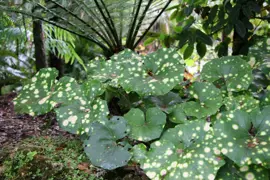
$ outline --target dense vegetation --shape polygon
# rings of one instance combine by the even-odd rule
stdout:
[[[14,100],[16,113],[38,116],[53,111],[61,128],[80,137],[83,142],[84,151],[93,165],[107,170],[111,170],[128,165],[137,164],[150,179],[260,179],[269,179],[270,159],[270,70],[269,1],[253,1],[249,0],[229,1],[182,1],[181,3],[168,1],[126,1],[122,7],[114,8],[123,1],[92,1],[93,7],[85,6],[83,1],[58,2],[51,0],[45,3],[34,1],[27,2],[31,10],[13,5],[0,7],[8,12],[14,12],[32,16],[77,35],[84,37],[101,47],[104,56],[95,57],[90,61],[84,61],[76,54],[72,60],[77,59],[85,70],[86,77],[59,76],[59,69],[52,67],[44,68],[27,80],[19,94]],[[133,50],[144,40],[144,45],[154,49],[154,52],[141,55]],[[170,16],[165,23],[157,20],[165,10]],[[147,22],[148,14],[157,9],[159,13],[153,13],[153,21]],[[123,32],[124,24],[129,24],[127,32]],[[102,26],[94,20],[99,20],[105,24]],[[191,74],[191,66],[197,67]],[[143,22],[149,25],[144,30]],[[90,26],[93,21],[96,26]],[[64,18],[61,13],[67,14]],[[155,22],[156,27],[151,29]],[[126,15],[132,15],[125,19]],[[60,55],[57,57],[66,58]]]

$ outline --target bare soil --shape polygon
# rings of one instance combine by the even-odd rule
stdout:
[[[34,117],[24,114],[19,115],[14,112],[14,106],[12,100],[16,97],[16,93],[12,93],[0,97],[0,148],[8,146],[13,146],[19,142],[23,139],[31,137],[46,136],[64,136],[67,138],[72,138],[75,136],[60,129],[53,113],[49,113],[45,115]]]

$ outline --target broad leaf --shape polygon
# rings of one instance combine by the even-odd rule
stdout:
[[[184,53],[184,59],[188,59],[192,54],[194,50],[194,44],[188,44],[188,45],[185,50]]]
[[[236,110],[240,110],[248,112],[254,111],[258,110],[259,106],[259,101],[255,99],[251,96],[247,95],[239,95],[241,96],[233,97],[234,96],[227,97],[224,99],[224,103],[226,107],[227,110],[231,111]]]
[[[161,49],[147,56],[134,58],[133,60],[128,63],[126,63],[123,72],[119,81],[121,86],[127,91],[134,91],[141,95],[163,95],[167,93],[172,89],[179,83],[183,81],[184,66],[181,63],[181,59],[176,50],[168,49]]]
[[[71,103],[78,94],[80,94],[80,86],[76,83],[75,79],[68,77],[64,77],[57,81],[56,78],[58,74],[57,70],[53,68],[41,69],[31,80],[30,83],[26,85],[14,101],[15,106],[15,110],[20,113],[27,113],[31,115],[31,116],[43,114],[50,112],[56,105],[62,105]]]
[[[99,81],[103,83],[107,83],[112,86],[115,87],[119,87],[118,79],[122,69],[120,65],[119,67],[114,61],[110,60],[107,61],[103,59],[98,59],[96,60],[92,60],[94,61],[90,62],[87,68],[89,73],[89,77]]]
[[[96,97],[102,95],[104,93],[105,89],[104,85],[99,81],[97,80],[90,79],[85,82],[84,82],[82,86],[82,90],[89,101],[93,101]]]
[[[146,142],[155,139],[159,138],[162,132],[166,122],[166,116],[160,109],[156,108],[150,108],[146,111],[146,115],[139,109],[132,109],[126,114],[124,116],[131,128],[130,137],[137,140]]]
[[[252,73],[250,65],[247,63],[241,58],[237,56],[226,56],[228,57],[223,57],[218,59],[214,59],[205,64],[202,71],[201,76],[202,74],[202,79],[210,82],[214,82],[220,79],[222,79],[225,83],[226,87],[228,91],[236,91],[236,92],[240,91],[245,90],[248,88],[252,81],[253,77],[252,78]]]
[[[183,104],[178,104],[180,105],[176,105],[169,115],[168,117],[171,122],[179,124],[177,123],[186,123],[184,122],[188,119],[187,118],[183,108]]]
[[[66,131],[76,134],[88,134],[90,130],[91,126],[91,123],[96,121],[103,122],[107,120],[107,115],[108,117],[109,112],[106,101],[99,99],[96,100],[92,102],[88,101],[88,99],[83,96],[81,97],[77,96],[74,101],[70,104],[66,106],[62,106],[58,108],[55,110],[60,127]]]
[[[107,120],[107,121],[103,123],[95,122],[91,125],[91,133],[89,139],[84,142],[85,146],[85,152],[93,165],[98,166],[110,170],[123,166],[127,164],[131,157],[130,153],[120,144],[117,143],[118,140],[123,138],[127,135],[129,130],[126,121],[121,117],[114,116],[111,120]]]
[[[46,68],[48,69],[43,69],[39,71],[23,89],[18,96],[14,99],[14,103],[16,112],[21,113],[27,113],[31,115],[32,116],[37,115],[44,114],[52,110],[53,106],[48,100],[49,97],[53,90],[53,89],[57,75],[58,77],[58,72],[56,69],[52,68]]]
[[[245,112],[241,111],[228,112],[222,115],[220,119],[218,119],[214,127],[215,135],[219,145],[221,152],[232,160],[238,165],[241,166],[253,164],[260,164],[268,168],[270,167],[270,151],[269,153],[270,145],[270,138],[269,140],[270,132],[270,106],[264,108],[262,112],[258,112],[257,115],[253,116]]]
[[[228,159],[226,163],[223,167],[220,168],[217,175],[216,180],[251,180],[255,179],[260,180],[264,180],[269,179],[269,175],[268,171],[259,165],[255,165],[245,166],[239,167],[230,160]]]
[[[224,163],[221,157],[220,157],[215,154],[216,150],[215,143],[210,130],[209,124],[200,120],[198,121],[193,121],[183,125],[178,125],[174,128],[167,131],[160,140],[152,143],[148,152],[143,146],[136,146],[134,151],[137,158],[141,165],[141,168],[145,171],[147,176],[151,179],[162,179],[169,180],[188,179],[192,180],[196,179],[209,179],[213,180],[218,170]]]
[[[132,51],[128,49],[124,49],[126,50],[119,52],[121,53],[116,54],[106,61],[105,59],[99,58],[94,59],[93,61],[89,63],[88,68],[90,78],[92,78],[101,82],[106,83],[114,87],[118,87],[119,85],[119,78],[123,76],[122,72],[123,70],[123,66],[125,63],[129,63],[132,59],[133,58],[138,57],[138,55]]]
[[[195,82],[190,88],[190,95],[196,100],[194,101],[190,101],[183,104],[183,108],[186,115],[190,116],[194,116],[198,118],[200,118],[212,115],[216,113],[219,109],[222,104],[222,96],[220,90],[215,87],[212,83],[202,82]]]
[[[263,106],[270,105],[270,91],[267,91],[265,96],[262,102],[261,103]]]
[[[212,46],[213,42],[210,36],[207,35],[203,32],[199,30],[196,30],[196,38],[199,39],[202,43]]]
[[[150,96],[145,98],[144,103],[145,103],[147,107],[158,107],[163,111],[167,113],[169,113],[174,109],[176,105],[182,102],[183,102],[183,100],[179,95],[179,94],[172,92],[170,92],[166,94],[161,96]]]

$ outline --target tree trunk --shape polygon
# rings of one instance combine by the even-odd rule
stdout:
[[[43,30],[42,21],[38,20],[33,20],[33,33],[35,49],[35,56],[36,62],[35,60],[36,70],[38,71],[42,68],[48,67],[46,59],[45,41],[44,36]]]
[[[58,52],[56,48],[55,52],[56,53],[54,53],[50,51],[49,54],[49,66],[52,67],[56,68],[59,72],[59,74],[57,78],[59,79],[59,78],[63,77],[64,73],[64,61],[56,55],[58,55]],[[55,38],[55,35],[53,30],[52,34],[52,38]]]
[[[61,78],[64,74],[64,63],[62,59],[58,57],[54,54],[51,52],[49,54],[49,63],[50,67],[52,67],[56,68],[59,72],[58,78]]]

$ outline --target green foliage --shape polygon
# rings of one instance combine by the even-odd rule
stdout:
[[[50,69],[44,69],[37,73],[23,89],[21,94],[14,100],[15,108],[16,111],[20,113],[27,113],[33,116],[36,115],[47,113],[47,112],[51,111],[54,106],[54,105],[50,100],[51,97],[54,92],[53,92],[55,80],[58,75],[58,73],[56,69],[48,68]]]
[[[56,179],[62,179],[71,180],[75,178],[77,180],[81,180],[88,179],[92,180],[102,179],[98,177],[94,173],[97,169],[89,164],[85,163],[87,160],[87,156],[83,151],[82,144],[79,140],[75,139],[65,139],[60,137],[56,138],[46,137],[40,137],[38,138],[29,138],[25,139],[19,143],[16,147],[9,147],[7,156],[6,156],[3,164],[4,170],[2,178],[8,180],[10,179],[15,180],[42,179],[48,179],[52,180]],[[82,166],[86,169],[83,170],[78,167]],[[89,173],[91,170],[91,174]]]
[[[266,169],[270,167],[269,140],[269,111],[269,89],[264,87],[265,94],[260,100],[250,84],[256,80],[253,76],[250,64],[240,56],[229,56],[211,60],[204,65],[201,75],[201,81],[189,82],[183,80],[184,67],[183,60],[174,49],[161,49],[154,53],[142,57],[128,49],[113,56],[109,60],[95,59],[88,66],[89,78],[80,85],[73,78],[65,77],[55,81],[57,74],[56,69],[42,69],[24,88],[15,100],[15,109],[20,113],[43,114],[52,110],[56,112],[58,122],[63,129],[72,133],[81,135],[81,139],[84,140],[84,149],[92,164],[110,170],[133,163],[138,163],[150,179],[211,179],[227,179],[227,172],[235,172],[229,177],[235,179],[255,176],[261,170],[260,178],[268,177]]]
[[[104,54],[108,57],[115,53],[117,53],[124,48],[122,40],[125,38],[124,46],[133,50],[138,45],[149,30],[154,24],[171,2],[173,0],[150,0],[152,1],[144,0],[137,1],[131,0],[101,0],[103,1],[95,0],[77,0],[70,2],[65,0],[55,1],[57,0],[39,1],[34,0],[26,1],[17,1],[11,0],[11,2],[0,2],[0,11],[8,11],[23,14],[43,21],[68,31],[72,33],[85,38],[101,47],[104,51]]]
[[[131,109],[128,113],[124,115],[124,117],[130,126],[131,127],[131,131],[129,136],[133,139],[146,142],[155,139],[159,138],[162,132],[166,122],[166,116],[162,111],[157,108],[149,108],[146,113],[146,115],[139,109]]]
[[[134,91],[141,95],[163,95],[167,93],[183,80],[184,67],[181,63],[181,59],[177,52],[171,49],[161,49],[151,54],[146,57],[138,57],[130,60],[130,62],[125,64],[119,83],[127,91]]]
[[[124,138],[128,133],[128,126],[126,120],[121,117],[114,116],[110,121],[102,123],[96,122],[92,124],[91,129],[91,134],[88,140],[84,141],[85,147],[85,151],[88,156],[90,160],[94,165],[99,166],[105,169],[111,170],[125,165],[127,164],[131,157],[130,153],[124,148],[121,144],[117,143],[118,140]]]
[[[190,94],[195,100],[196,101],[192,101],[183,103],[183,109],[187,116],[194,116],[198,118],[200,118],[212,115],[216,113],[219,109],[222,104],[222,98],[220,90],[216,88],[213,84],[209,83],[201,82],[195,82],[190,88]]]
[[[205,46],[214,46],[213,50],[217,53],[211,52],[207,53],[206,60],[208,55],[212,58],[217,55],[218,57],[227,56],[232,52],[233,55],[248,55],[254,44],[259,44],[260,40],[258,39],[256,34],[269,37],[269,28],[268,24],[270,20],[269,0],[239,0],[229,1],[225,0],[213,1],[193,1],[181,1],[175,2],[173,6],[167,9],[167,10],[170,15],[171,30],[166,39],[159,36],[163,32],[158,32],[152,37],[150,32],[148,37],[157,42],[168,47],[176,47],[182,50],[185,59],[191,56],[195,58],[197,54],[203,59]],[[193,50],[196,45],[197,53]],[[170,38],[170,42],[166,40]]]
[[[140,146],[135,146],[134,148],[135,157],[139,157],[137,161],[141,164],[141,168],[145,170],[148,177],[152,179],[160,179],[164,177],[166,179],[193,179],[197,178],[202,179],[214,179],[215,175],[220,167],[224,165],[224,161],[220,158],[214,153],[216,148],[212,133],[209,126],[211,124],[198,120],[187,123],[184,125],[178,125],[174,128],[167,130],[163,136],[160,141],[157,141],[151,144],[149,151],[147,151]]]
[[[85,67],[84,62],[75,50],[75,41],[76,39],[74,35],[69,32],[54,26],[47,24],[46,23],[44,30],[45,35],[46,39],[45,44],[46,42],[46,48],[60,58],[65,60],[65,63],[68,63],[73,64],[76,59],[85,69]]]
[[[237,180],[254,179],[263,180],[269,178],[269,172],[264,168],[259,165],[255,165],[245,166],[240,167],[233,163],[233,161],[229,160],[227,160],[227,164],[220,168],[216,178],[218,180],[234,180],[239,179]]]
[[[214,126],[214,130],[216,135],[221,135],[217,139],[217,143],[220,144],[219,148],[222,153],[232,160],[238,165],[241,166],[253,164],[259,164],[269,169],[269,157],[270,159],[269,148],[270,142],[269,138],[270,130],[269,132],[270,123],[269,119],[270,115],[270,106],[264,108],[260,113],[260,111],[256,114],[252,116],[245,112],[238,110],[234,112],[228,112],[224,113]]]
[[[203,68],[202,73],[202,79],[207,81],[210,82],[214,82],[218,80],[222,80],[219,82],[217,82],[216,86],[220,88],[220,87],[225,86],[228,92],[238,92],[247,89],[252,81],[253,80],[252,73],[250,65],[246,63],[243,59],[237,56],[226,56],[228,57],[223,57],[218,59],[214,59],[206,64]]]
[[[149,95],[163,95],[167,93],[183,80],[184,67],[181,63],[181,58],[175,50],[171,49],[161,49],[145,57],[137,55],[130,51],[131,50],[126,50],[117,55],[111,57],[111,60],[107,61],[103,60],[97,60],[90,64],[90,71],[94,72],[92,77],[101,81],[110,81],[109,84],[113,86],[121,85],[126,92],[134,91],[142,96]]]

